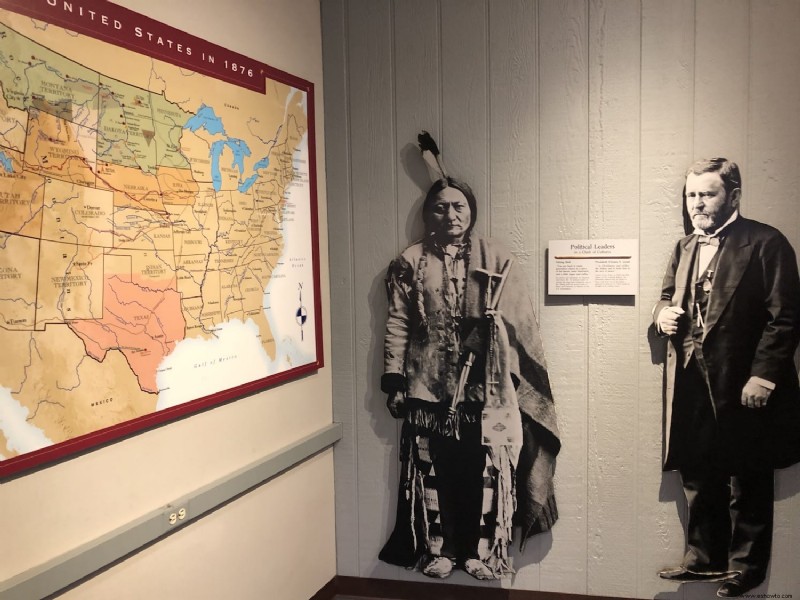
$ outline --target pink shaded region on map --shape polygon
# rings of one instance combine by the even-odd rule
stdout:
[[[103,361],[108,350],[118,349],[122,352],[138,380],[140,388],[145,392],[158,393],[156,380],[157,368],[161,361],[174,350],[176,343],[185,337],[185,320],[183,316],[180,295],[172,286],[175,280],[161,282],[149,280],[145,282],[123,278],[118,275],[107,275],[105,279],[103,311],[103,318],[92,320],[76,320],[69,323],[72,330],[83,340],[88,354],[99,362]]]

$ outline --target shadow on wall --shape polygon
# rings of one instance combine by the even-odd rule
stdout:
[[[406,238],[411,243],[424,237],[424,227],[422,219],[422,206],[428,190],[434,182],[432,174],[421,157],[419,147],[414,144],[408,143],[400,152],[401,162],[405,172],[419,189],[420,193],[414,202],[411,209],[406,217],[405,232]]]
[[[398,458],[400,421],[393,418],[386,407],[386,395],[380,390],[380,378],[383,371],[383,343],[388,309],[385,288],[385,273],[383,269],[373,277],[367,300],[371,312],[370,317],[369,340],[360,340],[360,343],[368,344],[367,361],[368,384],[365,389],[364,405],[364,414],[369,416],[371,428],[386,450],[381,471],[372,475],[371,479],[376,485],[382,477],[389,492],[380,495],[386,500],[383,506],[376,506],[372,509],[383,511],[382,544],[387,538],[393,524],[400,462]],[[391,258],[386,261],[387,268]],[[375,552],[376,560],[379,547]]]
[[[370,311],[368,337],[357,340],[357,344],[367,350],[365,370],[367,375],[367,383],[362,400],[363,414],[369,417],[369,425],[383,450],[383,461],[372,464],[373,472],[369,474],[370,485],[387,486],[383,492],[375,491],[372,496],[377,502],[368,509],[382,512],[380,519],[381,531],[375,533],[379,546],[363,550],[374,554],[377,570],[369,575],[383,574],[384,567],[389,567],[394,571],[396,567],[377,562],[378,554],[393,528],[395,519],[398,489],[400,478],[399,444],[402,421],[392,418],[386,406],[386,395],[380,390],[380,380],[383,373],[383,344],[388,310],[385,284],[386,271],[399,250],[390,243],[384,246],[386,254],[375,258],[381,266],[377,272],[373,273],[367,300]],[[421,217],[421,210],[425,195],[432,182],[431,175],[420,155],[418,147],[408,143],[400,152],[401,162],[406,173],[420,190],[406,218],[403,229],[405,237],[400,243],[404,248],[406,239],[411,242],[423,238],[424,228]],[[402,215],[398,215],[399,226],[402,222]]]
[[[659,335],[656,330],[655,326],[652,322],[647,329],[647,338],[650,349],[651,359],[651,364],[656,365],[664,365],[666,361],[666,357],[667,339]]]
[[[370,339],[360,341],[369,345],[367,370],[369,381],[364,399],[365,413],[369,415],[372,430],[385,447],[385,458],[381,472],[374,474],[376,479],[383,478],[388,490],[379,496],[384,500],[383,505],[375,508],[383,511],[380,547],[375,549],[375,558],[391,532],[394,525],[400,476],[399,443],[402,420],[393,419],[386,406],[386,395],[380,390],[380,379],[383,372],[383,344],[388,310],[385,283],[386,270],[399,251],[388,244],[381,270],[373,276],[368,295],[368,304],[370,308]],[[429,171],[421,157],[419,149],[415,144],[408,143],[400,152],[401,162],[406,173],[420,191],[407,216],[404,228],[405,238],[400,244],[405,247],[405,239],[411,243],[422,238],[424,234],[421,212],[425,194],[433,182]]]
[[[683,529],[686,532],[686,504],[680,477],[677,471],[668,471],[661,474],[661,482],[659,490],[659,502],[664,503],[674,503]],[[667,338],[661,336],[657,333],[655,325],[651,323],[647,329],[647,338],[650,349],[651,364],[663,366],[666,361]],[[665,382],[662,376],[661,398],[662,404],[666,401]],[[665,437],[666,420],[662,420],[662,445]],[[676,597],[669,592],[655,597],[671,598]],[[666,415],[665,406],[662,410],[662,415]]]
[[[686,533],[687,527],[687,509],[680,476],[677,471],[661,472],[661,484],[659,490],[659,501],[662,503],[670,503],[674,504],[680,521],[682,530]],[[657,594],[654,598],[667,600],[677,598],[684,598],[683,594],[679,588],[676,592],[662,592]],[[683,547],[679,553],[672,562],[676,565],[682,563],[683,555]],[[670,561],[665,559],[665,563],[661,566],[665,568],[671,565]],[[711,590],[711,594],[714,595],[714,590]]]
[[[800,492],[800,463],[787,468],[776,470],[776,478],[775,501],[784,500],[794,496]]]
[[[533,565],[538,565],[544,560],[551,550],[553,543],[553,529],[535,535],[529,538],[526,544],[524,552],[520,552],[519,545],[520,529],[515,527],[514,534],[514,541],[511,554],[514,569],[519,573],[524,569]],[[554,525],[554,529],[558,529],[558,522]]]

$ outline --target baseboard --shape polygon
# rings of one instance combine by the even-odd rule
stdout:
[[[335,576],[313,596],[308,600],[332,600],[338,592],[338,576]]]
[[[555,592],[516,590],[450,584],[437,582],[414,582],[339,576],[335,576],[309,600],[333,600],[337,594],[394,600],[621,600],[618,598],[580,595]]]

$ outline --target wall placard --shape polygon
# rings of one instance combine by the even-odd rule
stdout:
[[[638,254],[638,239],[595,239],[593,240],[550,240],[549,245],[548,274],[548,294],[553,295],[636,295],[638,288],[639,259]]]

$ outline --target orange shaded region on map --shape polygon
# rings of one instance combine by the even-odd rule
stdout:
[[[123,354],[138,380],[140,388],[146,392],[157,393],[156,370],[161,361],[174,350],[176,343],[184,338],[185,328],[180,295],[174,288],[162,285],[157,289],[150,288],[152,281],[144,282],[141,277],[116,274],[105,274],[104,315],[102,319],[87,321],[76,321],[69,323],[72,330],[83,340],[88,354],[98,361],[104,361],[108,350],[117,349]]]
[[[96,131],[87,128],[38,110],[31,109],[25,151],[25,161],[26,169],[66,181],[90,187],[95,185],[94,169],[96,164]]]
[[[147,173],[138,168],[127,167],[98,160],[97,173],[97,186],[113,190],[115,207],[122,208],[147,209],[163,213],[164,209],[162,193],[159,180],[155,175]]]

